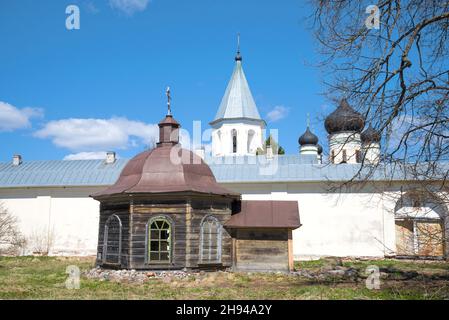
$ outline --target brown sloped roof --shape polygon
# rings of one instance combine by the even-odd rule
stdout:
[[[241,203],[241,207],[240,212],[236,213],[225,223],[225,227],[234,228],[282,228],[295,229],[301,226],[299,216],[298,205],[297,201],[259,201],[243,200]]]

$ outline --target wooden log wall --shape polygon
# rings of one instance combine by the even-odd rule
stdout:
[[[110,267],[123,268],[127,268],[128,264],[129,248],[129,202],[119,202],[115,203],[100,203],[99,231],[97,255],[97,265],[104,265],[103,260],[104,237],[105,223],[110,216],[115,215],[119,217],[122,225],[121,234],[121,242],[120,263],[107,263]],[[116,232],[108,234],[108,242],[111,241],[114,247],[114,251],[118,251],[118,244],[119,240]]]
[[[231,215],[231,201],[218,201],[215,199],[201,199],[189,198],[183,201],[141,200],[135,199],[132,206],[131,221],[130,248],[130,267],[137,269],[168,269],[195,268],[199,268],[200,250],[200,241],[201,223],[204,217],[208,215],[214,215],[222,225],[227,222]],[[170,264],[146,264],[147,247],[146,246],[146,230],[149,220],[158,216],[166,218],[172,225],[172,255]],[[221,244],[222,259],[221,260],[223,267],[231,266],[232,262],[231,255],[231,238],[227,230],[223,228]]]
[[[222,226],[231,218],[231,203],[229,202],[208,201],[192,200],[191,204],[192,214],[190,217],[190,232],[191,236],[190,243],[190,249],[188,253],[189,260],[187,262],[190,267],[194,268],[199,267],[200,255],[201,223],[205,217],[210,215],[216,218]],[[228,267],[232,266],[232,239],[229,231],[222,227],[221,250],[221,267]]]
[[[136,269],[146,269],[150,268],[157,269],[180,269],[185,267],[185,249],[186,237],[185,216],[188,205],[187,201],[160,201],[156,202],[148,201],[134,201],[131,217],[132,224],[131,231],[131,239],[130,243],[131,247],[130,266]],[[146,230],[149,220],[156,217],[165,217],[171,224],[172,237],[171,260],[171,264],[157,264],[150,266],[146,264],[147,247]]]
[[[208,267],[205,263],[200,264],[201,224],[205,217],[211,215],[217,219],[222,226],[231,218],[231,200],[218,197],[179,197],[175,199],[149,199],[145,197],[124,200],[102,201],[100,208],[100,219],[99,230],[97,264],[107,267],[138,269],[174,269]],[[166,264],[148,264],[147,225],[151,218],[162,217],[171,223],[172,246],[171,251],[171,262]],[[106,222],[111,215],[115,215],[119,217],[122,223],[120,264],[116,263],[104,263],[103,258],[104,231]],[[228,230],[222,227],[221,250],[221,264],[213,263],[208,266],[212,267],[228,267],[232,265],[232,240]],[[109,251],[118,250],[118,233],[111,232],[108,237]]]

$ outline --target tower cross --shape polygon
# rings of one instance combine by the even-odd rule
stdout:
[[[240,53],[240,33],[238,33],[237,36],[237,52]]]
[[[240,33],[238,33],[237,36],[237,53],[235,59],[237,61],[241,61],[242,59],[241,55],[240,54]]]
[[[168,111],[167,115],[171,115],[171,100],[170,87],[167,87],[166,91],[167,101],[167,105]]]

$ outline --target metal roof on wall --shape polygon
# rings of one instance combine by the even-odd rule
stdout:
[[[314,156],[294,155],[281,155],[268,162],[264,156],[243,157],[209,158],[205,159],[219,183],[233,183],[292,182],[346,181],[354,177],[360,169],[360,164],[317,164]],[[118,178],[122,170],[129,160],[125,159],[118,159],[112,164],[106,164],[104,160],[61,160],[39,161],[25,161],[16,167],[10,163],[0,162],[0,188],[25,187],[93,186],[106,186],[114,184]],[[370,175],[370,179],[375,181],[390,180],[412,180],[414,176],[406,174],[401,166],[380,166]],[[441,176],[448,173],[449,163],[442,163]],[[366,173],[368,169],[361,172]]]
[[[211,168],[218,182],[225,183],[241,183],[246,182],[250,183],[269,182],[309,182],[332,181],[345,181],[351,179],[360,171],[361,164],[318,164],[315,156],[299,155],[281,155],[271,160],[266,160],[265,156],[252,157],[252,159],[243,163],[238,158],[231,164],[229,158],[223,161],[220,161],[215,158],[213,162],[206,160]],[[397,170],[393,170],[390,168],[379,168],[369,177],[373,180],[389,180],[385,177],[394,177],[401,180],[404,176]],[[368,169],[362,170],[362,174],[367,174]],[[394,175],[390,174],[395,171]]]
[[[0,187],[4,188],[9,187],[39,187],[66,186],[105,186],[113,184],[128,161],[127,159],[117,159],[114,163],[108,164],[103,160],[60,160],[38,161],[25,161],[16,167],[10,163],[0,163]]]

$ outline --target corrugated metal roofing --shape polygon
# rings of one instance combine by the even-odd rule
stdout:
[[[0,163],[0,187],[31,187],[70,186],[105,186],[113,184],[128,161],[127,159],[117,159],[113,164],[106,164],[104,160],[61,160],[39,161],[25,161],[21,164],[13,167],[12,163]]]
[[[240,159],[235,159],[232,165],[232,157],[222,158],[214,158],[206,159],[214,174],[218,182],[224,183],[263,182],[305,182],[334,181],[339,182],[351,180],[351,179],[358,180],[366,179],[376,181],[394,181],[413,180],[417,179],[426,180],[430,177],[442,179],[446,179],[449,171],[449,163],[445,162],[440,163],[437,167],[424,163],[418,167],[397,164],[381,165],[374,167],[367,165],[362,168],[362,164],[317,164],[314,156],[296,155],[281,155],[268,162],[264,156],[253,156],[251,160],[247,160],[243,164]]]
[[[230,80],[227,87],[216,115],[213,121],[217,121],[221,119],[248,118],[251,119],[261,120],[261,118],[251,92],[243,70],[241,61],[236,61],[236,63]]]
[[[254,157],[257,161],[253,164],[247,163],[240,163],[237,159],[233,165],[230,161],[222,161],[208,162],[217,180],[222,183],[243,182],[272,182],[283,181],[287,182],[300,181],[324,181],[329,180],[338,181],[342,181],[350,179],[359,171],[361,165],[355,164],[336,165],[324,164],[319,164],[309,161],[302,156],[280,156],[272,160],[268,161],[263,157]],[[373,178],[379,180],[383,175],[376,173]]]
[[[269,161],[263,156],[205,158],[219,183],[268,182],[346,181],[354,177],[360,171],[360,164],[317,164],[315,156],[295,155],[280,155]],[[79,186],[107,186],[115,183],[128,160],[119,158],[114,164],[106,164],[104,160],[69,160],[33,161],[25,161],[18,166],[14,166],[10,163],[0,163],[0,188],[23,187]],[[369,176],[371,180],[412,180],[414,176],[406,173],[403,166],[386,165],[377,167]],[[445,176],[449,169],[449,163],[441,163],[439,173],[431,173],[435,175]],[[362,178],[368,173],[369,167],[362,170]],[[424,164],[423,169],[427,168]]]

